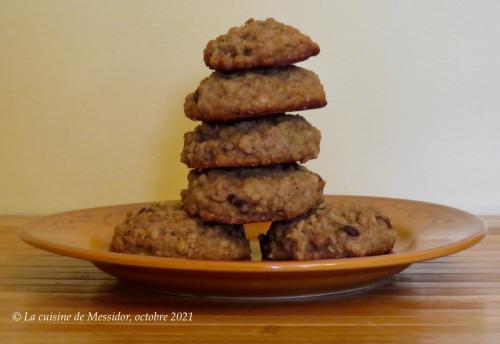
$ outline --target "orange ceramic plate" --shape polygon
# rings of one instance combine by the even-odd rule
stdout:
[[[480,241],[486,235],[486,225],[477,217],[461,210],[440,205],[416,201],[388,198],[357,196],[327,196],[328,201],[354,202],[374,205],[391,218],[399,234],[394,253],[380,256],[357,258],[308,261],[260,261],[257,235],[267,230],[267,223],[246,226],[247,234],[252,243],[253,261],[208,261],[142,256],[108,252],[114,226],[123,220],[128,210],[136,210],[148,203],[103,207],[67,212],[44,217],[28,224],[22,228],[19,234],[24,241],[36,247],[55,253],[91,261],[99,268],[123,281],[153,289],[175,294],[232,297],[280,297],[317,295],[343,292],[366,287],[402,271],[413,263],[453,254],[469,247]]]

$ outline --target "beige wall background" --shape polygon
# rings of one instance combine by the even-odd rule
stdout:
[[[184,117],[182,107],[184,98],[209,71],[202,62],[202,51],[207,41],[252,17],[259,18],[274,17],[299,28],[321,44],[321,55],[301,64],[319,73],[327,92],[329,106],[323,109],[305,112],[306,118],[323,131],[321,158],[307,164],[327,180],[327,193],[381,195],[441,202],[479,213],[500,213],[500,1],[88,1],[34,0],[30,1],[0,1],[0,213],[15,214],[43,213],[109,204],[177,198],[180,190],[186,183],[187,170],[179,161],[183,133],[196,125]]]

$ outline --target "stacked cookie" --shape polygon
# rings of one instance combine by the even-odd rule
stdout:
[[[184,106],[186,117],[204,122],[193,131],[186,134],[181,160],[192,169],[188,177],[188,188],[181,193],[185,210],[192,216],[198,216],[205,221],[229,224],[242,224],[264,221],[283,221],[290,220],[315,208],[323,201],[324,181],[317,175],[297,163],[316,158],[319,152],[320,132],[299,115],[286,115],[284,112],[318,108],[326,105],[325,93],[318,77],[314,72],[289,64],[304,60],[319,53],[319,46],[308,37],[291,27],[270,19],[258,21],[250,19],[243,26],[231,29],[228,33],[208,43],[204,55],[206,65],[216,71],[202,81],[196,91],[187,96]]]

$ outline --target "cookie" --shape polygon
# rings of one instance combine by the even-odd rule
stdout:
[[[319,153],[321,136],[320,131],[299,115],[279,115],[271,117],[234,122],[229,124],[221,123],[216,124],[204,123],[184,135],[184,146],[181,156],[181,161],[189,167],[198,169],[224,167],[250,167],[300,161],[304,162],[317,157]]]
[[[204,61],[209,68],[224,71],[230,71],[260,67],[271,67],[284,66],[308,59],[309,57],[317,55],[320,51],[320,47],[308,37],[293,27],[281,23],[271,18],[264,20],[249,19],[243,26],[231,28],[227,33],[209,42],[204,51]]]
[[[182,191],[181,195],[185,210],[192,215],[197,215],[205,221],[213,221],[222,223],[239,224],[266,221],[277,221],[291,219],[316,207],[323,199],[323,192],[324,182],[320,176],[297,164],[277,165],[265,167],[223,169],[193,170],[188,175],[189,187]]]
[[[341,204],[335,205],[328,203],[324,203],[316,209],[293,220],[284,222],[276,222],[272,224],[267,234],[261,234],[259,238],[263,259],[272,260],[305,260],[360,257],[384,254],[392,251],[398,233],[392,226],[391,221],[376,209],[372,207],[353,204]]]
[[[189,216],[182,208],[180,202],[157,203],[140,210],[135,214],[129,213],[125,221],[115,228],[110,250],[115,252],[166,257],[208,260],[243,260],[250,259],[250,247],[249,242],[245,237],[243,226],[239,225],[229,225],[210,223],[204,223],[198,218]]]
[[[231,73],[215,72],[203,80],[195,92],[188,95],[185,101],[184,108],[186,116],[192,119],[210,122],[227,121],[260,117],[273,114],[323,107],[327,103],[323,87],[318,77],[314,72],[295,66],[287,66],[287,67],[251,70]]]

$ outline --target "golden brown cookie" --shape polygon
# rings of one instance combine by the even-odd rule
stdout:
[[[275,67],[288,65],[305,60],[312,56],[317,55],[320,51],[320,47],[307,36],[291,26],[280,23],[272,18],[264,20],[249,19],[243,26],[230,28],[229,32],[208,43],[204,51],[205,64],[212,69],[224,71],[230,71],[260,67]]]
[[[189,185],[181,194],[184,207],[189,214],[198,216],[205,221],[211,221],[223,223],[240,224],[265,221],[277,221],[291,219],[314,208],[322,202],[324,182],[320,176],[297,164],[275,165],[267,167],[198,170],[193,170],[188,174]]]
[[[272,260],[303,260],[360,257],[389,253],[393,249],[397,234],[388,218],[372,207],[355,204],[338,204],[324,203],[314,210],[290,221],[276,222],[272,224],[267,234],[261,234],[259,238],[263,259]]]
[[[304,162],[317,157],[320,149],[321,134],[319,130],[314,127],[302,117],[298,115],[278,115],[258,119],[246,120],[229,123],[204,123],[184,135],[184,146],[181,156],[181,161],[189,167],[198,169],[224,167],[250,167],[293,162]]]
[[[177,258],[183,258],[209,260],[243,260],[250,259],[250,249],[249,242],[245,237],[243,226],[237,225],[229,225],[210,223],[204,223],[198,218],[189,216],[182,208],[180,202],[166,202],[152,205],[141,209],[135,214],[129,214],[124,222],[116,227],[111,245],[110,250],[116,252]]]
[[[322,107],[326,105],[326,96],[322,85],[318,77],[314,72],[295,66],[288,66],[283,68],[260,69],[231,73],[215,72],[203,80],[195,92],[188,95],[185,101],[184,108],[186,116],[192,119],[210,122],[230,121],[288,112]]]

